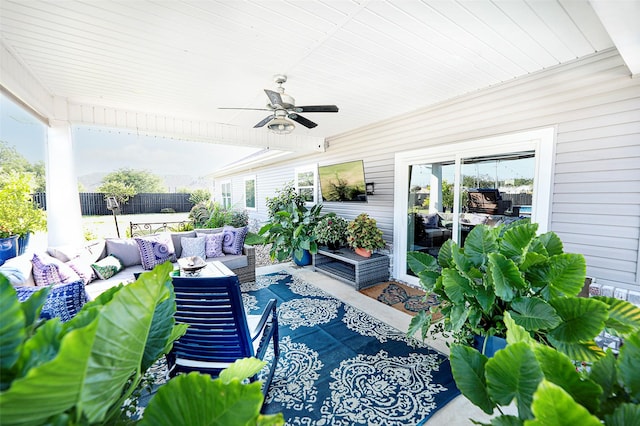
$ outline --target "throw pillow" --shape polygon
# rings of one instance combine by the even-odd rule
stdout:
[[[23,285],[24,286],[35,286],[32,272],[33,266],[30,256],[18,256],[7,260],[0,267],[0,272],[7,277],[13,286]]]
[[[124,268],[123,264],[120,259],[113,255],[109,255],[98,262],[92,264],[91,266],[94,270],[99,279],[105,280],[113,276]]]
[[[164,233],[153,236],[143,237],[136,237],[135,240],[138,245],[143,269],[148,270],[153,269],[156,265],[161,264],[167,261],[174,262],[176,261],[175,251],[172,240],[169,234]]]
[[[433,213],[424,216],[424,227],[427,229],[434,229],[439,227],[440,218],[438,214],[437,213]]]
[[[80,280],[72,282],[52,286],[47,297],[40,314],[40,318],[45,319],[50,319],[56,317],[60,318],[62,322],[68,321],[75,316],[89,299],[84,287],[84,283]],[[25,286],[21,286],[15,288],[18,299],[23,302],[33,295],[37,291],[42,289],[38,287]]]
[[[95,279],[96,275],[94,270],[91,265],[91,262],[83,257],[79,257],[72,259],[65,263],[78,275],[85,285]]]
[[[223,239],[224,235],[221,231],[220,233],[197,233],[198,237],[205,237],[205,253],[207,258],[212,258],[225,256],[225,253],[223,251]]]
[[[242,254],[244,243],[245,238],[248,232],[248,227],[235,228],[230,226],[225,226],[223,229],[224,238],[223,239],[223,253],[238,255]]]
[[[182,237],[180,242],[182,249],[181,258],[197,256],[203,259],[206,257],[206,237],[200,237],[188,238]]]
[[[44,254],[34,254],[32,259],[34,280],[37,286],[46,286],[71,282],[80,280],[80,277],[67,265],[66,265],[59,260]]]
[[[121,261],[124,267],[142,264],[138,245],[134,239],[107,239],[106,242],[107,255],[114,255]]]

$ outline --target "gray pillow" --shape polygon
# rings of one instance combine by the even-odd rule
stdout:
[[[174,246],[175,254],[178,258],[182,256],[182,252],[181,239],[184,237],[188,238],[192,238],[196,237],[196,232],[192,230],[192,231],[171,232],[171,238]]]
[[[116,257],[120,260],[124,267],[142,264],[140,253],[137,242],[133,239],[113,239],[106,239],[107,255],[112,255]]]
[[[181,237],[182,252],[181,257],[184,258],[194,256],[198,256],[203,259],[207,258],[206,257],[205,246],[206,241],[205,237],[199,237],[189,238]]]

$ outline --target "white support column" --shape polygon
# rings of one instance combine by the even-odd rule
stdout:
[[[83,242],[82,222],[77,180],[73,158],[73,147],[70,123],[63,121],[51,120],[47,140],[47,202],[48,242],[49,246],[70,245],[77,245]]]
[[[430,181],[430,192],[429,213],[434,213],[443,211],[442,208],[442,165],[437,163],[432,165],[432,173]]]

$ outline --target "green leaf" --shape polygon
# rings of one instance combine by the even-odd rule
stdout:
[[[495,293],[492,288],[488,289],[483,287],[477,287],[476,290],[475,298],[478,302],[483,311],[487,312],[491,312],[494,306],[495,300]]]
[[[510,415],[502,415],[491,419],[491,426],[523,426],[524,422],[516,416]]]
[[[608,315],[608,306],[603,302],[590,298],[566,297],[559,297],[549,301],[560,317],[562,321],[558,326],[549,332],[549,336],[558,341],[569,343],[575,343],[587,341],[594,339],[603,329]]]
[[[427,311],[421,310],[411,319],[407,334],[408,337],[413,337],[416,332],[420,331],[420,334],[423,341],[426,337],[430,326],[432,317]]]
[[[617,407],[613,414],[605,416],[606,426],[619,426],[640,425],[640,405],[636,404],[629,403],[625,403]]]
[[[476,350],[466,346],[455,344],[451,346],[450,359],[452,372],[456,385],[463,395],[487,414],[491,414],[496,405],[490,398],[486,384],[485,375],[485,368],[488,358]]]
[[[515,323],[508,311],[504,312],[504,322],[507,328],[506,338],[507,344],[511,344],[519,342],[524,342],[530,345],[534,344],[535,340],[531,336],[523,327]]]
[[[33,336],[25,342],[22,351],[20,358],[17,364],[17,371],[18,377],[22,377],[26,375],[30,369],[50,361],[58,354],[60,347],[60,335],[63,327],[58,319],[54,319],[44,322],[41,326],[37,328]]]
[[[558,386],[544,379],[535,393],[532,406],[533,413],[535,414],[535,420],[525,421],[525,426],[548,426],[569,425],[592,426],[602,426],[600,420],[596,417],[590,414],[587,409],[575,402],[568,393]]]
[[[620,350],[618,362],[619,376],[632,399],[635,403],[640,403],[640,369],[637,361],[640,360],[640,331],[637,331],[626,338]]]
[[[444,242],[441,247],[438,253],[438,264],[443,268],[454,267],[453,258],[452,254],[454,249],[457,250],[460,248],[452,241],[454,240],[449,239]]]
[[[244,385],[237,379],[225,384],[221,379],[211,380],[211,376],[194,373],[190,373],[186,375],[179,375],[160,388],[151,400],[145,410],[143,418],[140,422],[139,426],[208,425],[242,426],[257,422],[263,399],[260,381]]]
[[[578,343],[572,343],[564,342],[553,339],[548,333],[547,338],[549,343],[559,351],[567,356],[571,359],[585,361],[595,361],[604,356],[605,354],[603,350],[592,340]]]
[[[550,267],[548,279],[548,297],[552,298],[560,296],[577,296],[583,287],[586,275],[586,262],[584,256],[580,254],[565,253],[553,256],[549,258],[549,267]]]
[[[443,287],[446,294],[453,303],[457,304],[464,303],[466,294],[473,295],[472,286],[471,282],[465,277],[461,275],[457,270],[451,269],[445,269],[442,271],[443,283]]]
[[[607,351],[606,355],[596,361],[592,364],[588,375],[589,379],[598,384],[601,388],[603,392],[600,396],[600,405],[604,404],[608,397],[616,392],[618,383],[616,363],[616,357],[612,351]]]
[[[17,298],[16,293],[13,287],[5,276],[0,274],[0,355],[0,370],[5,370],[12,367],[19,357],[19,349],[26,337],[25,324],[25,314]]]
[[[527,419],[532,418],[531,405],[534,393],[543,377],[540,367],[531,348],[524,342],[511,344],[498,352],[486,363],[485,374],[490,396],[497,403],[504,406],[509,405],[515,398],[520,418]]]
[[[450,330],[455,332],[461,330],[467,319],[469,315],[470,311],[462,304],[460,305],[453,305],[449,313],[449,322],[446,324],[449,326]]]
[[[527,271],[531,268],[536,266],[541,265],[548,261],[548,257],[544,255],[534,252],[528,251],[526,254],[524,259],[520,265],[520,270]]]
[[[534,348],[534,352],[545,377],[545,379],[563,388],[578,403],[588,408],[590,412],[597,412],[603,390],[600,386],[593,381],[588,379],[583,380],[580,374],[576,370],[572,361],[565,355],[550,347],[543,345],[538,345]]]
[[[629,302],[611,297],[597,296],[592,298],[606,303],[609,307],[609,317],[606,322],[605,327],[613,329],[621,335],[640,329],[640,308]]]
[[[546,250],[548,256],[554,256],[558,255],[563,254],[563,244],[560,238],[553,232],[548,232],[538,236],[538,239],[543,246]]]
[[[439,267],[436,259],[432,256],[426,253],[418,252],[415,251],[407,253],[407,264],[410,268],[414,274],[418,275],[424,271],[439,271]]]
[[[511,227],[504,232],[502,239],[499,244],[499,252],[507,258],[512,259],[516,264],[520,264],[532,239],[536,236],[538,225],[530,223],[522,223],[517,226]]]
[[[511,260],[499,253],[490,253],[488,257],[489,259],[489,269],[495,288],[496,296],[506,301],[511,301],[516,295],[519,289],[525,288],[526,284],[516,264]]]
[[[428,270],[422,270],[418,275],[420,280],[420,284],[427,294],[431,293],[435,290],[437,283],[439,277],[441,276],[439,272]]]
[[[223,383],[227,384],[234,380],[242,381],[252,377],[261,371],[262,369],[267,363],[256,358],[244,358],[236,361],[231,364],[220,373],[219,378]]]
[[[553,307],[543,300],[538,298],[522,297],[514,299],[511,305],[512,311],[509,311],[515,323],[523,327],[529,331],[537,331],[543,329],[547,330],[558,326],[561,320]]]
[[[486,264],[488,254],[498,251],[498,245],[495,234],[487,225],[476,225],[469,233],[464,242],[464,253],[466,258],[476,267]]]
[[[51,288],[49,287],[45,287],[30,296],[27,300],[21,303],[21,308],[25,317],[25,322],[27,329],[27,334],[30,334],[39,321],[40,314]]]

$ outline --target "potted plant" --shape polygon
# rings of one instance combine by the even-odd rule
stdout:
[[[377,249],[385,248],[385,243],[382,237],[382,231],[377,228],[377,222],[366,213],[362,213],[349,223],[347,229],[347,244],[354,249],[356,253],[364,257],[370,257],[372,252]]]
[[[293,258],[294,262],[300,266],[305,266],[311,263],[311,254],[317,253],[317,246],[316,237],[313,232],[319,218],[322,205],[315,205],[309,209],[291,200],[283,210],[277,211],[274,215],[259,231],[259,235],[264,236],[267,243],[271,243],[270,257],[282,261],[289,257]]]
[[[604,315],[597,318],[585,318],[586,326],[580,321],[567,326],[568,333],[578,328],[584,339],[585,346],[593,348],[590,359],[578,359],[568,356],[558,349],[543,344],[534,339],[526,329],[516,324],[507,311],[504,315],[508,344],[504,349],[498,350],[492,358],[488,358],[477,350],[460,344],[454,344],[451,349],[451,367],[456,384],[463,395],[487,414],[492,414],[496,409],[500,412],[490,423],[497,425],[558,425],[562,424],[598,426],[602,425],[619,426],[640,424],[640,383],[637,362],[640,357],[640,309],[629,302],[605,297],[583,299],[602,306]],[[593,338],[606,327],[625,339],[617,357],[610,349],[605,353],[593,344]],[[512,404],[514,400],[518,415],[506,415],[501,408]]]
[[[554,232],[536,235],[538,226],[526,220],[521,220],[510,224],[492,228],[486,225],[477,225],[468,235],[462,248],[449,239],[441,248],[437,259],[425,253],[415,252],[408,253],[408,264],[420,279],[420,283],[427,293],[435,293],[440,301],[439,309],[444,319],[434,330],[452,333],[457,343],[471,343],[474,335],[484,337],[497,336],[503,338],[507,335],[503,312],[508,311],[516,323],[526,329],[537,341],[558,347],[562,346],[565,352],[574,355],[574,359],[583,359],[584,347],[565,331],[566,323],[594,316],[602,315],[601,308],[576,297],[585,284],[586,264],[583,255],[564,253],[562,243]],[[424,311],[413,317],[408,333],[412,334],[420,330],[424,339],[429,330],[431,317]],[[479,339],[485,345],[488,339]]]
[[[346,241],[346,235],[348,224],[347,220],[333,213],[329,213],[320,220],[314,229],[314,233],[317,242],[327,245],[329,250],[338,250]]]
[[[25,173],[11,173],[3,177],[0,183],[0,223],[2,227],[0,234],[9,237],[18,236],[18,254],[22,254],[26,248],[30,233],[46,229],[46,212],[34,204],[31,195],[31,178],[29,174]]]

